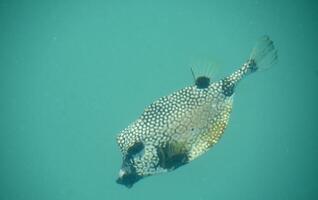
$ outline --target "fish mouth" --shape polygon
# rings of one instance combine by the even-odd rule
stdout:
[[[119,174],[121,175],[117,178],[116,183],[126,186],[127,188],[131,188],[135,183],[139,181],[142,177],[135,173],[127,173],[123,172],[125,173]]]

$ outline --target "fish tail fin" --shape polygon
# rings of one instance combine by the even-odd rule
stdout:
[[[277,62],[277,50],[275,49],[273,41],[267,36],[262,36],[258,41],[254,47],[247,62],[244,63],[243,66],[229,76],[223,79],[222,82],[222,88],[226,96],[230,96],[234,93],[234,88],[241,79],[247,75],[256,71],[262,70],[263,69],[267,69]]]
[[[255,45],[253,49],[247,62],[249,72],[253,72],[261,69],[261,70],[270,68],[272,65],[276,63],[278,58],[276,49],[273,42],[269,37],[270,36],[265,35],[260,38]]]

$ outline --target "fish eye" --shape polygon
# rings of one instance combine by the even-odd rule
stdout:
[[[130,158],[140,153],[141,153],[141,152],[144,148],[144,144],[141,142],[137,142],[129,148],[127,152],[127,158]]]

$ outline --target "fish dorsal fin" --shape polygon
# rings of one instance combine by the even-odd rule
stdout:
[[[203,61],[205,62],[200,62],[197,64],[192,64],[190,67],[191,72],[194,82],[197,87],[201,89],[206,88],[208,87],[211,81],[215,74],[218,67],[218,65],[209,61]]]

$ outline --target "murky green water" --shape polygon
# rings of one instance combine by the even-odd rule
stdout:
[[[2,0],[0,6],[0,199],[4,200],[139,199],[207,199],[318,199],[317,127],[318,69],[316,57],[318,40],[317,5],[314,1],[205,1],[86,1],[18,1]],[[139,182],[130,190],[115,183],[121,162],[121,156],[115,140],[117,133],[140,115],[145,106],[160,97],[194,83],[189,69],[191,65],[212,65],[214,70],[213,78],[217,80],[233,71],[246,60],[256,40],[264,34],[270,35],[279,51],[279,63],[269,70],[257,73],[244,80],[237,89],[232,116],[224,137],[211,151],[193,162],[171,173],[147,178]]]

